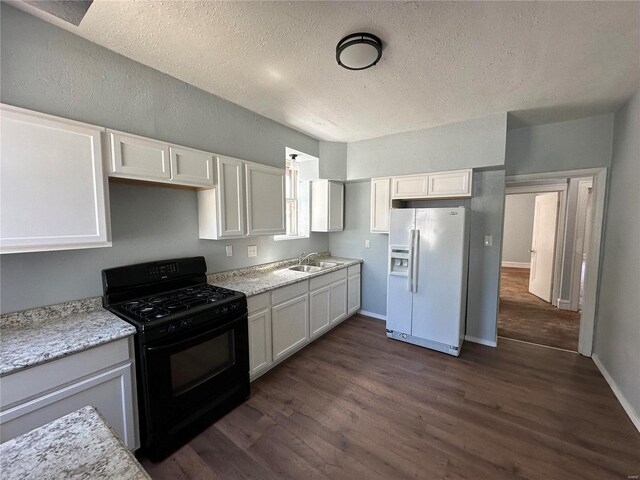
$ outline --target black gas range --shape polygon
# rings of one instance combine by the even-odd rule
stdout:
[[[203,256],[132,265],[103,270],[103,306],[136,327],[136,363],[141,440],[143,449],[152,460],[159,460],[246,399],[249,394],[249,367],[247,305],[245,294],[206,284],[206,264]]]

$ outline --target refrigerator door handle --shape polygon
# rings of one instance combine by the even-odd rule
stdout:
[[[407,283],[407,287],[409,292],[413,292],[413,270],[414,242],[415,230],[410,230],[410,240],[409,257],[408,262]]]
[[[417,265],[419,253],[419,242],[420,230],[412,230],[412,234],[411,241],[412,239],[411,252],[411,274],[412,278],[411,281],[412,291],[417,292],[418,288],[417,274],[418,270]]]

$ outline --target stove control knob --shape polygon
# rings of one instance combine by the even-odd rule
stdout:
[[[183,328],[188,327],[190,325],[191,321],[189,320],[182,320],[180,324],[180,327]]]
[[[228,308],[227,307],[223,307],[221,310],[221,314],[222,313],[224,314],[228,312]]]
[[[175,332],[176,328],[177,327],[173,324],[172,324],[168,326],[167,331],[169,333],[171,333]]]

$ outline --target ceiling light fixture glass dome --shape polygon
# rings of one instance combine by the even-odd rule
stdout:
[[[344,68],[351,70],[363,70],[375,65],[380,60],[382,53],[382,42],[379,37],[372,34],[371,33],[354,33],[343,38],[336,46],[336,59],[338,64]]]

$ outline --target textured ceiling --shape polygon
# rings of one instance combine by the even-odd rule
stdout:
[[[454,122],[498,112],[510,111],[510,126],[556,121],[615,110],[640,84],[640,2],[261,2],[129,1],[95,0],[78,28],[21,2],[18,7],[105,47],[315,137],[335,141],[352,141]],[[343,36],[356,31],[368,31],[383,38],[384,53],[378,65],[366,71],[352,72],[336,66],[335,45]]]

